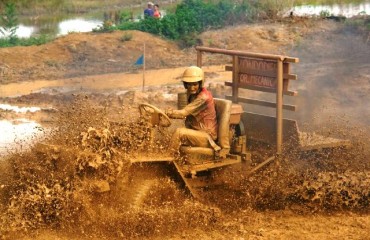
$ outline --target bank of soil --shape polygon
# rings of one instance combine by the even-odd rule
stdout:
[[[195,64],[196,55],[194,49],[180,49],[176,43],[150,34],[137,31],[117,31],[112,33],[74,33],[61,37],[50,43],[39,46],[4,48],[0,49],[1,61],[1,83],[7,83],[34,80],[43,80],[64,79],[73,77],[94,75],[108,73],[121,73],[138,69],[133,65],[143,52],[144,42],[146,49],[146,69],[155,69],[184,66]],[[229,49],[236,49],[275,54],[285,54],[287,49],[291,48],[310,28],[303,23],[298,22],[293,24],[289,23],[271,23],[264,25],[253,25],[232,27],[222,30],[207,32],[200,35],[200,40],[204,46],[217,47]],[[206,64],[223,63],[225,59],[210,58]],[[122,40],[126,34],[133,38],[127,41]]]
[[[317,239],[367,239],[370,231],[369,203],[370,191],[369,140],[370,48],[362,31],[337,22],[296,18],[281,22],[238,26],[203,33],[200,37],[204,46],[246,51],[287,55],[300,58],[300,62],[293,66],[292,72],[298,75],[298,80],[291,84],[292,90],[298,90],[298,97],[284,99],[289,103],[298,104],[298,112],[285,115],[298,119],[300,128],[329,136],[351,139],[354,148],[348,151],[318,152],[303,155],[293,152],[285,157],[280,166],[274,165],[253,177],[244,177],[237,168],[219,173],[225,186],[209,192],[210,205],[191,200],[168,172],[159,166],[143,169],[128,170],[128,158],[145,153],[147,128],[139,118],[137,107],[140,102],[148,102],[162,108],[176,108],[177,93],[183,90],[179,77],[184,67],[197,63],[195,49],[181,49],[174,43],[153,35],[136,31],[105,33],[73,33],[42,46],[20,47],[0,49],[1,103],[20,105],[42,106],[48,110],[26,116],[58,130],[45,143],[63,147],[46,148],[37,144],[32,151],[22,155],[15,154],[1,165],[0,192],[2,199],[0,205],[3,227],[0,232],[7,239],[120,239],[124,238],[173,239]],[[230,73],[224,71],[224,66],[231,63],[231,58],[207,54],[204,59],[208,87],[221,98],[228,90],[223,85],[224,79],[230,79]],[[146,49],[146,89],[142,92],[142,68],[132,65],[142,53],[144,42]],[[162,139],[158,139],[159,151],[165,151],[171,131],[182,122],[175,122],[173,128],[161,132]],[[1,119],[13,119],[21,116],[14,113],[1,111]],[[123,34],[132,34],[132,40],[121,41]],[[260,155],[269,154],[269,149],[256,149]],[[133,188],[127,188],[128,179],[135,179]],[[103,140],[94,142],[96,136]],[[107,193],[107,182],[111,187]]]

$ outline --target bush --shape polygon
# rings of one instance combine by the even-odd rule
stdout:
[[[121,11],[119,14],[119,22],[121,23],[129,21],[133,19],[133,15],[132,11],[124,10],[125,11]]]
[[[216,4],[214,3],[209,3],[199,0],[185,0],[177,6],[174,12],[170,12],[161,19],[148,18],[144,19],[139,22],[124,22],[117,26],[117,29],[124,30],[138,30],[158,35],[173,40],[180,40],[181,45],[187,47],[198,43],[199,41],[196,36],[203,31],[210,29],[215,29],[234,24],[247,21],[247,12],[249,5],[244,1],[239,4],[235,4],[229,1],[222,0]]]
[[[131,36],[133,35],[129,33],[125,33],[121,38],[121,40],[122,42],[129,41],[131,40],[133,36]]]
[[[92,30],[94,32],[113,32],[115,28],[112,21],[110,20],[105,20],[102,25],[97,27]]]
[[[41,45],[51,41],[53,38],[48,35],[41,35],[37,37],[24,38],[20,38],[16,37],[12,38],[0,38],[0,47],[7,47],[20,46],[24,46]]]

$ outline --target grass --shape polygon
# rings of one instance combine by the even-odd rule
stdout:
[[[133,36],[131,33],[126,33],[121,37],[121,41],[123,42],[132,40]]]
[[[53,40],[53,38],[48,35],[39,35],[41,36],[26,38],[11,38],[13,39],[5,38],[0,38],[0,47],[6,47],[21,46],[25,46],[40,45],[44,44]]]

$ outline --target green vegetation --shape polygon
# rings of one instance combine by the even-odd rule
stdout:
[[[41,36],[26,38],[16,38],[18,37],[12,38],[0,38],[0,47],[4,47],[23,46],[27,46],[40,45],[44,44],[53,40],[53,38],[48,35],[39,35]]]
[[[122,42],[129,41],[133,38],[132,34],[125,32],[127,33],[123,33],[125,34],[121,37],[121,40]]]
[[[120,22],[117,26],[104,24],[94,31],[101,32],[107,32],[118,29],[121,30],[137,30],[154,34],[173,40],[179,41],[181,47],[188,47],[197,44],[199,33],[211,29],[216,29],[231,25],[249,22],[258,20],[259,16],[263,15],[271,19],[277,18],[279,13],[300,3],[305,3],[304,1],[288,0],[263,0],[259,1],[243,0],[239,1],[217,0],[212,1],[192,0],[183,0],[176,8],[169,10],[165,16],[160,20],[152,18],[145,18],[138,22],[131,22],[128,17],[124,18],[120,18]],[[322,12],[322,16],[328,15],[328,12]],[[315,1],[323,3],[326,1]]]
[[[0,32],[4,37],[7,32],[7,38],[0,38],[0,47],[4,47],[20,45],[26,46],[45,43],[51,40],[50,36],[44,35],[27,39],[19,39],[15,34],[18,25],[17,20],[17,12],[28,15],[37,15],[38,21],[42,21],[45,15],[41,14],[57,12],[58,13],[85,12],[100,8],[105,8],[114,4],[122,7],[117,16],[106,20],[102,25],[92,31],[99,32],[111,32],[115,30],[138,30],[158,35],[169,39],[178,41],[182,47],[186,47],[194,45],[198,42],[198,37],[199,33],[211,29],[216,29],[231,25],[255,21],[262,17],[272,19],[277,18],[279,13],[296,5],[309,4],[362,3],[367,1],[361,0],[263,0],[258,1],[252,0],[179,0],[173,2],[180,4],[174,4],[166,6],[166,15],[160,20],[151,18],[143,19],[138,22],[132,22],[133,16],[132,4],[137,4],[137,0],[88,0],[5,0],[0,2],[0,9],[4,9],[4,13],[0,13],[0,26],[4,26],[4,31]],[[321,16],[324,17],[330,13],[322,11]],[[127,41],[125,36],[122,40]]]
[[[44,44],[52,39],[46,35],[42,35],[38,37],[24,38],[18,38],[16,34],[18,27],[18,20],[17,15],[16,8],[14,3],[7,3],[3,12],[4,13],[0,13],[0,24],[3,28],[0,28],[0,33],[2,34],[2,38],[0,38],[0,47],[24,46],[39,45]]]
[[[18,28],[18,23],[15,6],[13,3],[7,3],[5,7],[4,11],[0,16],[0,25],[3,26],[0,30],[1,34],[11,43],[13,43],[17,41],[16,31]]]
[[[179,40],[184,47],[194,45],[197,41],[196,36],[205,30],[212,29],[222,28],[222,27],[248,21],[249,19],[248,11],[250,8],[246,1],[239,4],[234,4],[230,1],[222,0],[217,3],[209,3],[199,0],[185,0],[180,4],[178,5],[173,13],[168,13],[161,19],[149,18],[143,19],[138,22],[134,22],[124,21],[113,28],[121,30],[138,30],[162,36],[169,39],[175,40]],[[106,31],[111,29],[112,27],[104,28],[104,25],[100,31]]]
[[[323,18],[328,17],[332,14],[330,12],[326,10],[322,10],[320,13],[320,17]]]

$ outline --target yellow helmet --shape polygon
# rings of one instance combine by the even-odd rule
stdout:
[[[197,82],[201,81],[201,86],[203,86],[204,80],[204,73],[202,69],[196,66],[189,66],[184,72],[182,77],[182,81],[185,83],[190,83]]]

